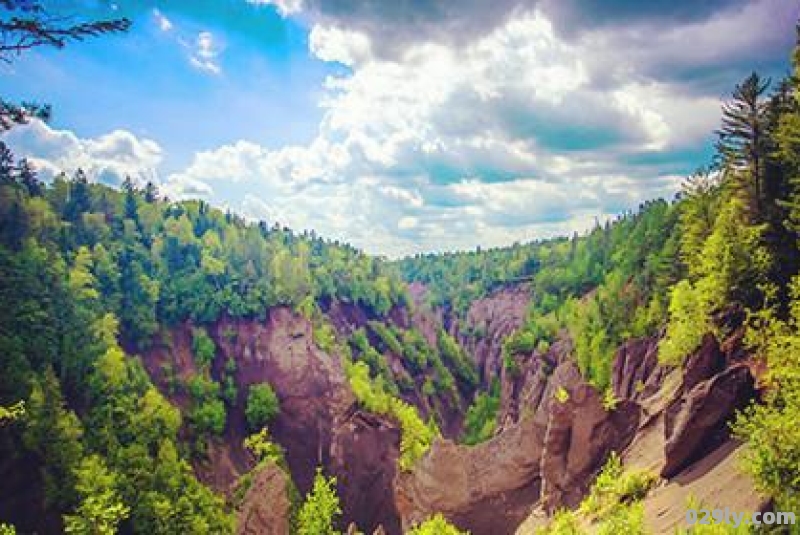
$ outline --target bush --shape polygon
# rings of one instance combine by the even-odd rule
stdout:
[[[417,460],[425,454],[433,440],[439,433],[434,423],[426,424],[420,417],[416,408],[390,395],[380,377],[374,380],[370,378],[368,366],[364,362],[346,363],[346,371],[351,388],[355,396],[366,409],[375,413],[394,417],[399,422],[402,431],[399,463],[402,470],[409,470]]]
[[[647,531],[645,527],[643,507],[641,503],[626,505],[622,505],[615,507],[601,524],[597,532],[600,535],[616,535],[620,534],[631,535],[646,535]]]
[[[441,514],[437,514],[411,530],[406,535],[466,535],[467,532],[463,532],[451,524]]]
[[[790,319],[780,320],[776,311],[767,310],[751,318],[747,341],[757,353],[766,357],[768,372],[765,378],[768,388],[763,404],[754,404],[740,415],[734,427],[735,432],[748,446],[744,454],[744,467],[754,477],[758,489],[775,499],[777,510],[800,511],[800,478],[797,471],[800,466],[800,426],[796,425],[800,417],[800,277],[796,277],[791,284]]]
[[[536,535],[581,535],[584,533],[574,512],[566,510],[558,510],[546,527],[539,528],[535,531]]]
[[[278,397],[272,388],[268,383],[263,383],[249,386],[245,415],[249,428],[254,431],[262,428],[279,413],[280,410]]]
[[[386,349],[399,356],[404,355],[403,346],[389,327],[382,323],[377,321],[370,321],[369,326],[382,342]]]
[[[496,428],[497,412],[499,408],[500,400],[500,391],[499,384],[496,380],[492,386],[490,393],[479,393],[465,415],[465,428],[462,443],[469,445],[474,445],[482,442],[492,437]]]
[[[190,418],[193,427],[198,434],[209,434],[220,435],[224,432],[226,421],[226,411],[224,403],[218,399],[208,399],[195,406],[190,413]]]
[[[202,368],[207,368],[213,360],[216,351],[216,347],[213,340],[208,334],[204,328],[200,327],[192,329],[192,342],[193,354],[196,364]]]
[[[642,499],[657,480],[657,476],[646,470],[624,471],[620,457],[613,451],[611,455],[593,484],[589,495],[582,503],[580,509],[582,513],[602,519],[612,512],[614,508],[620,504],[631,503]]]

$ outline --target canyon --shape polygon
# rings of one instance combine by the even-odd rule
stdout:
[[[571,342],[565,332],[546,351],[527,354],[513,373],[502,363],[502,341],[522,325],[528,305],[529,289],[525,284],[506,285],[471,303],[465,318],[425,305],[425,286],[413,282],[409,288],[414,305],[392,309],[388,321],[400,328],[414,327],[435,347],[437,329],[446,329],[464,349],[481,376],[479,390],[498,380],[501,387],[497,429],[490,439],[473,447],[458,443],[462,422],[472,390],[460,388],[460,399],[423,393],[419,385],[403,398],[439,421],[442,435],[410,471],[401,471],[397,464],[401,431],[394,419],[365,411],[349,388],[340,355],[325,353],[314,342],[312,322],[286,307],[271,308],[264,320],[223,318],[207,328],[218,347],[211,373],[218,378],[227,359],[236,361],[235,379],[240,398],[230,413],[224,436],[212,442],[207,459],[194,466],[203,483],[230,497],[241,477],[257,465],[242,444],[246,434],[242,397],[247,385],[268,381],[281,401],[281,411],[269,432],[285,450],[290,479],[272,465],[258,468],[238,510],[240,533],[288,533],[291,483],[302,494],[309,490],[317,465],[335,477],[343,511],[343,525],[369,533],[398,534],[438,512],[473,535],[504,535],[533,533],[557,509],[577,506],[612,450],[620,453],[625,465],[649,469],[661,476],[660,485],[644,500],[651,529],[667,533],[682,521],[688,492],[710,504],[736,504],[744,510],[761,510],[767,504],[734,462],[742,447],[730,436],[729,424],[736,413],[759,395],[759,369],[743,346],[741,326],[722,341],[709,333],[681,367],[667,367],[658,362],[658,336],[629,340],[616,351],[613,364],[613,407],[584,380],[572,356]],[[188,401],[169,392],[163,364],[171,359],[180,378],[194,375],[190,323],[165,332],[142,359],[159,388],[179,407]],[[339,336],[346,337],[369,324],[370,314],[353,304],[330,302],[324,312]],[[394,375],[415,378],[399,355],[385,354]],[[742,318],[733,311],[729,323],[740,326]]]

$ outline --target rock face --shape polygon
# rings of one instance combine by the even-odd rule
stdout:
[[[671,477],[725,441],[729,437],[728,424],[736,410],[744,408],[755,395],[753,379],[747,366],[739,363],[706,380],[699,383],[672,403],[666,413],[666,443],[665,447],[666,461],[661,473],[665,477]]]
[[[617,350],[612,367],[612,381],[611,385],[616,399],[635,401],[641,403],[657,394],[660,390],[664,379],[669,371],[666,367],[661,366],[658,361],[658,338],[650,337],[629,340]]]
[[[399,473],[396,482],[397,506],[406,527],[423,520],[436,512],[442,512],[457,525],[477,535],[513,533],[539,498],[549,507],[575,503],[583,494],[589,481],[611,449],[625,447],[637,426],[638,413],[626,405],[613,414],[605,411],[596,392],[582,380],[579,372],[568,356],[557,352],[565,346],[557,345],[527,373],[534,383],[527,388],[520,421],[506,428],[491,440],[473,447],[457,445],[449,441],[437,441],[411,473]],[[557,399],[556,392],[565,391],[568,399]],[[557,363],[555,370],[549,373],[552,363]]]
[[[710,334],[679,369],[672,369],[658,363],[658,337],[630,340],[617,351],[613,364],[611,387],[617,402],[614,410],[606,411],[597,390],[584,382],[570,355],[572,350],[566,341],[556,342],[546,354],[535,354],[522,359],[519,377],[513,378],[513,395],[501,430],[488,442],[472,447],[460,446],[448,441],[437,442],[411,473],[399,474],[396,481],[397,507],[405,527],[420,521],[437,511],[445,514],[452,522],[476,535],[513,533],[533,508],[552,513],[556,508],[577,506],[588,491],[588,486],[612,450],[624,452],[629,448],[658,448],[661,452],[649,466],[670,478],[730,439],[728,425],[735,411],[753,399],[755,392],[749,366],[739,360],[745,355],[735,336],[722,345]]]
[[[572,349],[567,339],[556,340],[547,352],[518,356],[518,372],[510,375],[502,363],[502,340],[523,323],[528,303],[528,288],[504,288],[472,304],[464,325],[447,318],[447,314],[418,307],[413,312],[393,311],[389,318],[396,326],[417,328],[433,345],[442,327],[458,338],[479,367],[484,386],[499,378],[502,387],[498,430],[491,440],[473,447],[460,445],[447,438],[436,441],[410,473],[396,471],[400,437],[396,421],[359,411],[338,356],[325,353],[314,344],[310,322],[285,307],[269,310],[264,320],[221,320],[208,329],[218,348],[211,370],[214,380],[222,381],[228,360],[234,360],[238,398],[230,410],[223,442],[209,446],[209,460],[194,467],[202,479],[219,491],[229,493],[240,476],[254,464],[241,445],[247,433],[244,416],[248,386],[268,381],[278,393],[282,411],[269,428],[274,439],[285,448],[291,477],[301,493],[309,491],[317,465],[336,477],[343,510],[343,528],[353,522],[362,532],[395,535],[438,512],[474,535],[511,535],[534,508],[546,512],[578,504],[612,449],[669,478],[683,472],[729,438],[728,425],[732,415],[756,394],[739,333],[720,343],[710,334],[678,370],[658,363],[658,337],[630,340],[618,349],[613,362],[611,388],[616,399],[614,410],[605,410],[600,393],[584,381],[572,358]],[[285,474],[260,469],[240,511],[241,533],[286,533]],[[178,326],[165,341],[142,357],[148,371],[172,402],[184,409],[192,402],[181,389],[171,391],[164,365],[171,362],[174,377],[185,381],[197,372],[191,353],[191,325]],[[436,413],[444,420],[445,437],[456,437],[465,399],[448,408],[443,400],[423,398],[415,390],[408,399],[427,414]],[[341,336],[366,325],[370,318],[357,306],[332,303],[327,313]],[[390,366],[403,371],[399,356],[388,355]],[[423,287],[411,292],[421,300]]]
[[[564,401],[550,401],[547,429],[540,468],[543,482],[541,501],[545,510],[552,512],[563,506],[572,507],[577,505],[585,494],[592,477],[611,451],[621,449],[629,443],[639,424],[639,411],[635,403],[623,401],[611,413],[603,408],[600,396],[595,388],[584,383],[576,366],[570,362],[561,366],[555,371],[552,380],[555,384],[560,384],[569,397]]]
[[[235,380],[238,392],[236,403],[230,408],[223,442],[209,446],[209,460],[194,467],[202,480],[220,492],[229,494],[240,476],[253,467],[253,460],[241,445],[247,433],[244,416],[248,386],[268,381],[277,393],[281,409],[277,418],[270,426],[271,435],[287,452],[287,460],[292,478],[302,494],[310,489],[317,466],[328,468],[333,464],[332,453],[337,422],[345,422],[355,399],[350,389],[339,357],[326,354],[314,345],[310,322],[286,308],[275,308],[270,310],[264,320],[222,320],[207,329],[217,345],[217,354],[211,366],[212,377],[219,382],[224,375],[226,362],[230,359],[236,363]],[[163,364],[172,361],[177,376],[185,381],[196,372],[192,358],[190,325],[183,325],[174,330],[170,335],[171,344],[160,344],[143,358],[145,365],[160,387],[169,395]],[[339,480],[340,491],[346,494],[356,494],[364,482],[354,477]],[[170,399],[185,409],[190,401],[179,389]],[[344,503],[344,518],[356,517],[359,513]],[[338,455],[352,455],[339,439]]]
[[[236,363],[235,381],[238,387],[237,412],[240,416],[246,404],[247,390],[250,385],[267,381],[274,388],[280,401],[280,413],[270,428],[271,435],[289,452],[287,459],[294,481],[302,493],[310,489],[317,466],[329,464],[334,422],[346,412],[355,400],[350,390],[339,358],[325,353],[314,344],[310,322],[286,308],[271,309],[264,323],[248,321],[222,322],[216,325],[214,336],[223,355],[215,360],[215,372],[221,375],[226,361],[231,357]],[[245,423],[234,421],[235,416],[229,424],[234,427]]]
[[[502,356],[502,344],[504,339],[524,323],[530,301],[530,291],[527,285],[523,284],[499,289],[486,297],[474,301],[469,308],[464,326],[456,332],[459,341],[473,358],[485,381],[485,385],[489,385],[492,379],[501,375],[503,369]]]
[[[251,486],[246,493],[242,504],[237,513],[237,535],[289,535],[290,531],[291,503],[289,491],[290,482],[285,472],[274,463],[268,463],[254,474]]]
[[[469,404],[471,392],[470,387],[458,389],[456,397],[449,392],[426,393],[422,387],[425,382],[417,380],[414,369],[402,355],[395,354],[390,348],[383,347],[388,366],[397,381],[410,385],[403,390],[401,396],[403,400],[416,407],[426,419],[432,417],[438,422],[441,432],[448,437],[455,437],[461,434],[464,415]],[[410,285],[410,292],[418,306],[412,311],[404,307],[394,307],[383,321],[399,329],[416,329],[430,346],[436,348],[438,344],[438,331],[444,326],[444,317],[440,310],[433,310],[423,304],[426,292],[425,286],[417,283]],[[370,320],[375,318],[370,316],[363,308],[353,304],[333,301],[327,305],[326,312],[331,324],[342,339],[348,339],[355,330],[362,329],[366,332],[371,345],[379,348],[385,345],[369,327]]]
[[[347,518],[366,533],[370,533],[382,526],[387,534],[400,534],[400,523],[394,500],[393,486],[399,453],[400,432],[395,423],[387,419],[352,408],[334,427],[331,452],[331,473],[336,476],[340,500],[344,511],[348,511]]]

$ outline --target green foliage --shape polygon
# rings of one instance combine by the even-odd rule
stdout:
[[[260,461],[273,462],[281,465],[285,464],[285,458],[283,449],[272,441],[267,428],[262,428],[259,432],[251,435],[246,438],[243,445]]]
[[[102,459],[98,455],[93,455],[84,459],[76,470],[77,482],[76,486],[81,502],[74,515],[65,515],[64,520],[64,528],[66,533],[72,533],[82,535],[112,535],[117,533],[117,527],[121,521],[128,517],[131,509],[124,504],[117,489],[117,478],[115,474],[109,471]]]
[[[9,406],[0,406],[0,425],[17,420],[25,414],[25,404],[23,400],[21,400]]]
[[[84,453],[83,437],[84,431],[81,422],[73,412],[65,408],[60,385],[52,369],[47,368],[42,380],[33,383],[25,417],[26,428],[23,437],[26,447],[38,456],[44,481],[45,498],[50,505],[61,508],[73,506],[77,497],[74,492],[76,481],[76,469]]]
[[[628,337],[655,334],[666,320],[666,291],[681,275],[678,261],[678,208],[660,200],[646,203],[634,214],[626,213],[612,223],[596,227],[586,235],[562,238],[496,249],[438,255],[420,255],[400,261],[397,265],[407,280],[425,283],[432,306],[453,307],[458,317],[463,318],[470,302],[510,283],[528,285],[532,300],[526,321],[504,344],[503,365],[512,378],[521,372],[519,357],[547,351],[559,332],[566,328],[574,343],[576,357],[583,375],[601,391],[608,386],[614,351]]]
[[[559,403],[563,404],[569,401],[570,397],[569,393],[563,386],[559,386],[554,393],[554,399]]]
[[[464,434],[462,440],[464,444],[470,445],[474,445],[487,440],[493,436],[497,422],[497,415],[500,403],[500,387],[499,382],[495,381],[489,393],[481,392],[477,394],[474,401],[467,411],[464,422]]]
[[[220,384],[202,375],[197,375],[188,381],[188,390],[193,400],[192,407],[189,412],[189,420],[195,432],[201,437],[207,434],[216,435],[221,435],[224,431],[226,423],[226,409],[224,403],[220,398]]]
[[[562,509],[555,513],[547,526],[536,529],[536,535],[582,535],[584,531],[575,513],[571,511]]]
[[[322,470],[318,468],[314,481],[313,487],[306,497],[299,511],[297,530],[298,535],[337,535],[341,533],[335,528],[341,514],[341,510],[336,492],[336,481],[334,477],[327,478],[323,475]]]
[[[677,529],[674,535],[748,535],[752,533],[761,533],[745,523],[750,520],[750,515],[747,512],[738,526],[734,526],[726,521],[720,522],[711,515],[707,519],[703,513],[702,520],[710,522],[706,524],[697,523],[687,529]],[[708,509],[713,511],[714,507],[709,507],[696,498],[694,495],[690,494],[686,501],[685,509],[691,509],[699,512],[702,509]],[[698,520],[702,519],[700,513],[698,513]]]
[[[383,345],[385,350],[390,351],[399,356],[404,355],[403,346],[391,328],[381,322],[375,321],[371,321],[369,325],[373,332],[376,334]]]
[[[407,533],[407,535],[468,535],[469,532],[462,531],[448,522],[444,516],[440,514],[436,514],[431,518],[412,528]]]
[[[600,525],[597,531],[598,535],[616,535],[620,534],[633,535],[648,535],[645,525],[643,504],[639,503],[635,503],[626,506],[614,508],[607,516]]]
[[[800,415],[800,277],[796,277],[791,284],[790,317],[785,320],[779,319],[774,309],[768,309],[753,315],[747,340],[766,360],[769,370],[765,379],[769,388],[764,404],[755,404],[741,415],[735,426],[736,434],[749,445],[745,453],[745,466],[754,477],[760,489],[775,499],[778,510],[800,511],[800,479],[797,474],[800,463],[800,430],[796,424]]]
[[[196,363],[203,369],[207,368],[213,360],[216,350],[216,346],[213,340],[208,334],[206,330],[202,327],[197,327],[192,329],[192,343],[193,355]]]
[[[443,329],[439,329],[438,334],[438,340],[439,350],[448,368],[454,370],[459,379],[467,385],[473,387],[478,385],[478,375],[473,364],[469,360],[469,358],[455,339]]]
[[[611,455],[593,484],[590,493],[581,504],[580,511],[585,514],[595,518],[606,519],[613,515],[616,508],[621,504],[627,504],[641,500],[658,480],[657,475],[645,470],[624,470],[620,459],[615,451]],[[630,510],[626,511],[625,515],[631,514]]]
[[[335,331],[332,325],[325,321],[316,321],[313,326],[313,338],[316,345],[322,350],[330,354],[334,351],[337,345]]]
[[[254,431],[261,429],[267,425],[272,419],[276,417],[280,410],[279,400],[276,394],[272,388],[268,383],[264,383],[249,386],[245,415],[249,428]]]
[[[433,440],[439,433],[434,423],[426,424],[420,417],[415,407],[389,394],[380,378],[373,380],[370,376],[368,366],[360,361],[355,363],[346,363],[346,370],[351,388],[359,401],[367,410],[380,414],[394,417],[399,422],[402,432],[400,449],[401,453],[399,461],[401,469],[410,470],[414,463],[426,453]]]
[[[682,280],[672,290],[669,308],[670,320],[665,338],[659,344],[659,360],[664,363],[676,365],[681,363],[686,357],[699,346],[704,334],[712,330],[711,317],[712,303],[709,302],[712,297],[703,285],[694,285],[688,281]]]
[[[602,402],[603,408],[607,411],[611,411],[615,410],[619,402],[619,399],[617,399],[612,388],[609,387],[604,390],[603,395]]]
[[[696,280],[681,280],[673,289],[669,306],[670,320],[665,338],[661,341],[659,356],[663,363],[678,364],[699,345],[705,333],[716,330],[711,318],[724,304],[732,302],[749,303],[754,299],[754,290],[764,282],[771,261],[769,253],[761,244],[764,227],[749,226],[745,220],[742,203],[734,197],[722,206],[710,234],[703,244],[701,256],[692,260],[697,264],[693,270]]]
[[[575,511],[561,510],[556,513],[547,526],[536,531],[537,535],[577,535],[590,532],[606,535],[626,534],[641,535],[648,533],[645,526],[643,506],[641,501],[657,480],[656,475],[644,470],[625,470],[617,454],[613,452],[592,485],[589,494]]]

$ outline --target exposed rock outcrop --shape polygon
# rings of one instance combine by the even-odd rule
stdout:
[[[576,366],[570,362],[558,367],[551,381],[565,391],[568,397],[565,401],[550,401],[547,430],[540,468],[543,482],[541,501],[544,509],[551,512],[560,507],[572,507],[577,505],[585,494],[592,477],[611,451],[626,447],[639,425],[639,412],[637,404],[625,400],[610,412],[605,410],[597,390],[583,381]]]
[[[457,445],[449,441],[437,442],[411,473],[399,473],[396,483],[397,505],[405,526],[421,521],[436,512],[442,512],[453,522],[477,535],[512,533],[530,511],[530,507],[540,499],[549,507],[575,503],[583,494],[590,480],[611,449],[624,448],[638,425],[638,413],[627,405],[612,413],[605,411],[596,392],[584,382],[574,363],[564,354],[557,354],[564,345],[556,345],[543,360],[529,370],[529,378],[538,383],[526,389],[526,401],[536,401],[531,405],[523,404],[521,420],[507,427],[488,442],[472,447]],[[555,393],[564,390],[566,399]],[[550,374],[549,365],[558,364]]]
[[[243,410],[249,385],[268,381],[278,393],[282,411],[270,427],[273,438],[285,448],[291,476],[302,494],[310,488],[317,465],[336,477],[344,514],[344,526],[352,522],[365,533],[380,531],[392,535],[439,512],[474,535],[513,533],[534,508],[547,513],[561,507],[578,505],[611,450],[622,451],[625,462],[650,468],[669,478],[682,473],[729,439],[728,425],[733,413],[755,396],[754,383],[738,333],[720,344],[714,336],[706,336],[700,348],[677,370],[658,363],[658,337],[627,341],[616,353],[612,368],[611,388],[616,401],[614,410],[605,410],[601,393],[584,381],[572,357],[572,347],[565,337],[553,343],[548,351],[518,356],[516,373],[508,373],[502,362],[502,340],[523,323],[528,304],[528,288],[504,288],[474,303],[462,325],[440,312],[417,307],[412,314],[394,311],[391,321],[396,326],[416,328],[434,345],[439,328],[446,328],[462,342],[480,369],[485,386],[498,377],[502,386],[500,421],[495,437],[471,448],[447,439],[438,440],[410,472],[396,472],[400,433],[396,422],[358,410],[338,356],[325,353],[314,344],[310,322],[286,308],[271,309],[264,320],[223,320],[208,328],[218,347],[211,371],[214,378],[221,381],[229,358],[236,362],[237,401],[230,411],[224,441],[209,448],[209,461],[196,466],[199,475],[216,489],[229,493],[239,476],[254,464],[241,445],[246,433]],[[163,364],[172,362],[175,377],[185,380],[197,372],[191,353],[191,325],[182,325],[172,332],[169,340],[143,356],[145,364],[164,392],[171,392]],[[271,513],[258,507],[259,496],[278,496],[278,474],[259,472],[240,512],[242,533],[274,533],[261,527]],[[370,318],[354,305],[331,303],[328,311],[332,323],[341,335],[366,325]],[[446,407],[443,400],[415,398],[408,399],[427,413],[433,411],[445,420],[445,436],[455,436],[463,407]],[[171,400],[185,409],[191,401],[181,389],[172,392]],[[388,355],[390,367],[402,366],[398,355]]]
[[[663,477],[671,477],[725,441],[729,437],[728,423],[736,411],[744,407],[755,395],[753,379],[747,366],[741,364],[737,364],[698,384],[673,402],[667,410],[665,420],[666,426],[665,465],[661,472]]]
[[[289,535],[292,504],[289,489],[291,484],[286,473],[274,463],[268,463],[254,472],[251,485],[245,494],[243,501],[237,512],[237,535]]]
[[[764,504],[755,491],[751,480],[740,472],[729,458],[738,445],[730,440],[729,424],[735,412],[755,398],[756,391],[750,363],[745,361],[747,354],[742,348],[741,332],[735,331],[722,345],[712,334],[705,336],[699,348],[688,356],[680,368],[671,368],[658,363],[658,337],[629,340],[617,351],[612,369],[612,389],[618,404],[613,414],[635,427],[630,433],[634,438],[621,454],[624,464],[652,470],[677,483],[668,482],[664,490],[658,489],[644,506],[652,514],[646,515],[657,533],[672,532],[678,519],[685,518],[686,485],[697,488],[707,501],[723,491],[718,485],[730,483],[738,494],[736,503],[750,504],[743,510]],[[542,464],[551,468],[542,472],[544,484],[541,500],[517,533],[526,534],[545,521],[542,513],[558,505],[575,506],[581,498],[580,492],[570,493],[573,489],[584,490],[570,480],[570,466],[554,453],[565,449],[567,432],[557,425],[551,425],[547,432],[554,434],[553,447],[545,448]],[[596,431],[581,438],[570,434],[570,439],[591,448],[594,442],[605,443],[609,440]],[[590,426],[593,419],[591,405],[581,408],[581,422]],[[547,482],[558,482],[557,473],[569,483],[559,486]],[[566,403],[550,413],[557,417],[559,412],[567,410]],[[590,388],[589,397],[598,395]],[[724,503],[715,499],[712,503]]]
[[[530,301],[530,290],[526,284],[504,287],[483,298],[475,300],[469,308],[464,325],[459,328],[456,333],[460,342],[470,355],[472,355],[484,381],[484,384],[488,386],[493,378],[500,377],[503,369],[502,354],[502,345],[505,338],[520,327],[525,321]]]
[[[400,534],[400,523],[394,500],[393,486],[399,453],[400,432],[394,421],[358,410],[354,407],[334,427],[331,452],[331,473],[336,476],[340,500],[344,510],[349,512],[347,519],[353,522],[365,533],[370,533],[382,526],[388,535]]]
[[[278,308],[270,310],[265,323],[248,321],[222,322],[216,326],[215,338],[224,356],[214,362],[220,375],[228,356],[236,362],[236,382],[239,390],[237,404],[239,414],[246,403],[247,389],[250,385],[267,381],[275,390],[280,401],[280,413],[270,428],[271,434],[289,453],[287,459],[294,481],[302,492],[309,490],[317,465],[328,466],[334,424],[349,408],[355,400],[349,388],[340,359],[322,351],[314,344],[311,324],[307,319],[286,308]],[[230,332],[236,333],[235,337],[225,334]]]

